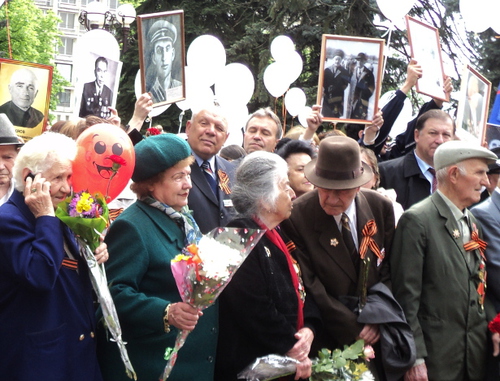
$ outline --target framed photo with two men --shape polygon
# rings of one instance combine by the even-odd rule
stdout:
[[[384,58],[383,54],[385,42],[383,39],[364,38],[334,35],[323,35],[317,101],[322,107],[323,120],[334,122],[357,123],[366,124],[371,122],[378,108],[378,101],[380,97]]]
[[[183,100],[186,96],[185,65],[184,14],[182,10],[174,11],[140,15],[137,18],[139,42],[140,67],[142,92],[149,92],[153,100],[153,108]]]

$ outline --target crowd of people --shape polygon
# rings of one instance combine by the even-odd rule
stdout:
[[[165,366],[164,349],[173,346],[179,330],[191,331],[170,376],[171,380],[236,380],[240,372],[257,358],[275,353],[296,360],[296,372],[282,380],[306,379],[312,375],[312,360],[322,348],[333,350],[361,339],[375,349],[375,358],[368,366],[376,380],[500,380],[498,356],[500,333],[488,331],[488,324],[500,310],[499,268],[500,170],[497,154],[480,145],[455,139],[455,121],[441,109],[442,102],[434,99],[424,105],[389,151],[384,144],[405,98],[422,73],[418,63],[410,61],[406,82],[385,107],[376,113],[371,123],[348,135],[336,130],[320,137],[316,134],[323,121],[321,105],[313,106],[305,127],[285,133],[280,120],[270,108],[260,109],[250,115],[244,129],[243,146],[224,147],[230,127],[222,109],[214,105],[194,112],[186,125],[186,139],[160,130],[143,137],[139,132],[154,102],[146,92],[137,100],[133,118],[124,128],[135,145],[135,166],[129,188],[110,205],[114,219],[95,253],[97,263],[105,263],[110,291],[118,313],[128,353],[139,380],[157,380]],[[108,337],[101,310],[95,306],[87,265],[70,230],[55,216],[54,208],[72,192],[71,184],[77,137],[89,126],[106,122],[111,130],[121,124],[115,109],[107,120],[94,116],[58,125],[24,144],[19,140],[7,115],[0,114],[0,338],[0,380],[128,380],[117,345]],[[219,226],[265,230],[265,235],[256,245],[214,305],[202,311],[181,300],[171,268],[171,259],[206,233]],[[450,80],[446,80],[445,91],[451,92]]]

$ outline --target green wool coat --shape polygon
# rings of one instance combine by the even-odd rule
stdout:
[[[463,241],[457,221],[441,196],[437,193],[416,204],[403,214],[396,230],[390,258],[393,293],[403,309],[414,334],[418,358],[425,358],[429,380],[481,380],[484,372],[487,341],[488,304],[481,308],[477,290],[479,279],[477,275],[480,261],[480,251],[466,252],[463,247]],[[477,229],[481,238],[482,234],[474,216],[467,210],[468,218],[473,229]]]
[[[166,364],[163,355],[166,347],[173,347],[178,331],[173,325],[169,334],[165,333],[163,319],[164,311],[167,305],[181,300],[169,263],[184,248],[184,234],[175,222],[162,212],[138,200],[122,213],[111,226],[106,238],[110,257],[106,265],[106,269],[111,293],[116,306],[124,338],[131,362],[140,381],[157,381]],[[190,334],[181,350],[169,380],[173,381],[180,380],[212,381],[218,333],[218,306],[214,305],[205,310],[196,327]],[[98,334],[98,355],[104,381],[129,381],[120,358],[116,343],[106,340],[106,333],[100,320]]]

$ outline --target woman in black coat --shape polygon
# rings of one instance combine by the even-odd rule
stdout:
[[[311,371],[311,362],[308,357],[315,331],[313,327],[320,323],[316,307],[306,296],[303,288],[298,265],[290,255],[288,241],[279,233],[279,223],[289,217],[293,206],[291,201],[296,197],[289,185],[286,162],[277,155],[266,152],[258,151],[247,156],[239,166],[236,176],[237,180],[232,192],[233,205],[240,214],[229,226],[267,229],[266,233],[236,273],[220,297],[219,314],[219,337],[216,361],[216,380],[226,381],[237,380],[237,374],[257,358],[271,354],[287,355],[299,361],[295,377],[289,379],[309,378]]]

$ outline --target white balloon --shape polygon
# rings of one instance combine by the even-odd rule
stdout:
[[[252,73],[248,67],[240,63],[231,63],[225,67],[216,80],[215,85],[215,92],[217,100],[222,106],[246,105],[250,101],[255,89],[255,81]]]
[[[219,73],[224,67],[226,63],[226,53],[223,45],[218,38],[211,35],[203,35],[196,38],[190,45],[187,51],[187,63],[198,76],[202,86],[212,86]]]
[[[159,107],[154,107],[148,115],[150,117],[155,117],[161,114],[168,109],[171,105],[172,104],[165,104],[167,105],[157,106]]]
[[[285,105],[287,109],[288,113],[294,117],[298,115],[301,110],[306,106],[306,96],[303,90],[299,88],[292,88],[285,94]]]
[[[120,48],[118,42],[112,34],[102,29],[95,29],[87,32],[77,39],[74,50],[77,56],[92,52],[96,54],[116,61],[120,61]],[[75,63],[79,61],[75,58]]]
[[[302,58],[298,52],[294,51],[287,54],[286,59],[282,62],[286,62],[286,69],[287,67],[286,73],[290,84],[296,81],[299,77],[302,72],[303,68],[303,62]]]
[[[206,108],[213,107],[214,103],[214,93],[210,87],[206,87],[202,88],[198,88],[195,93],[191,93],[189,97],[189,101],[191,105],[191,109],[193,112],[197,112],[201,110]]]
[[[270,94],[274,97],[278,97],[282,96],[289,87],[290,83],[286,74],[286,65],[283,61],[281,62],[276,62],[272,63],[265,69],[263,77],[263,81],[266,88]]]
[[[466,30],[478,33],[484,32],[490,25],[489,20],[485,22],[485,17],[484,15],[491,11],[488,8],[488,0],[460,0],[459,7],[460,5],[460,12],[465,23]]]
[[[214,95],[210,87],[206,85],[203,81],[200,81],[200,73],[195,70],[189,66],[185,66],[185,73],[186,99],[182,101],[176,102],[177,106],[182,110],[185,111],[189,109],[198,108],[202,105],[206,106],[210,101],[213,106]]]
[[[377,0],[377,4],[380,10],[385,17],[393,22],[397,22],[408,13],[415,3],[415,0]]]
[[[271,54],[275,61],[285,60],[287,55],[295,50],[295,46],[291,38],[287,36],[281,35],[272,40],[270,48]]]
[[[141,70],[139,69],[136,75],[134,83],[134,90],[136,98],[139,98],[142,94],[142,87],[141,74]]]
[[[306,128],[308,127],[307,123],[307,119],[308,117],[312,112],[312,107],[308,106],[306,106],[299,111],[298,118],[298,119],[301,125]]]
[[[249,117],[248,113],[248,109],[246,105],[242,105],[235,107],[222,107],[223,113],[226,117],[228,124],[228,128],[229,136],[224,145],[225,146],[232,144],[236,144],[241,146],[243,142],[243,129]]]
[[[500,11],[500,1],[496,0],[488,0],[488,9],[484,14],[485,22],[487,22],[490,27],[497,33],[500,33],[500,17],[499,19]]]

